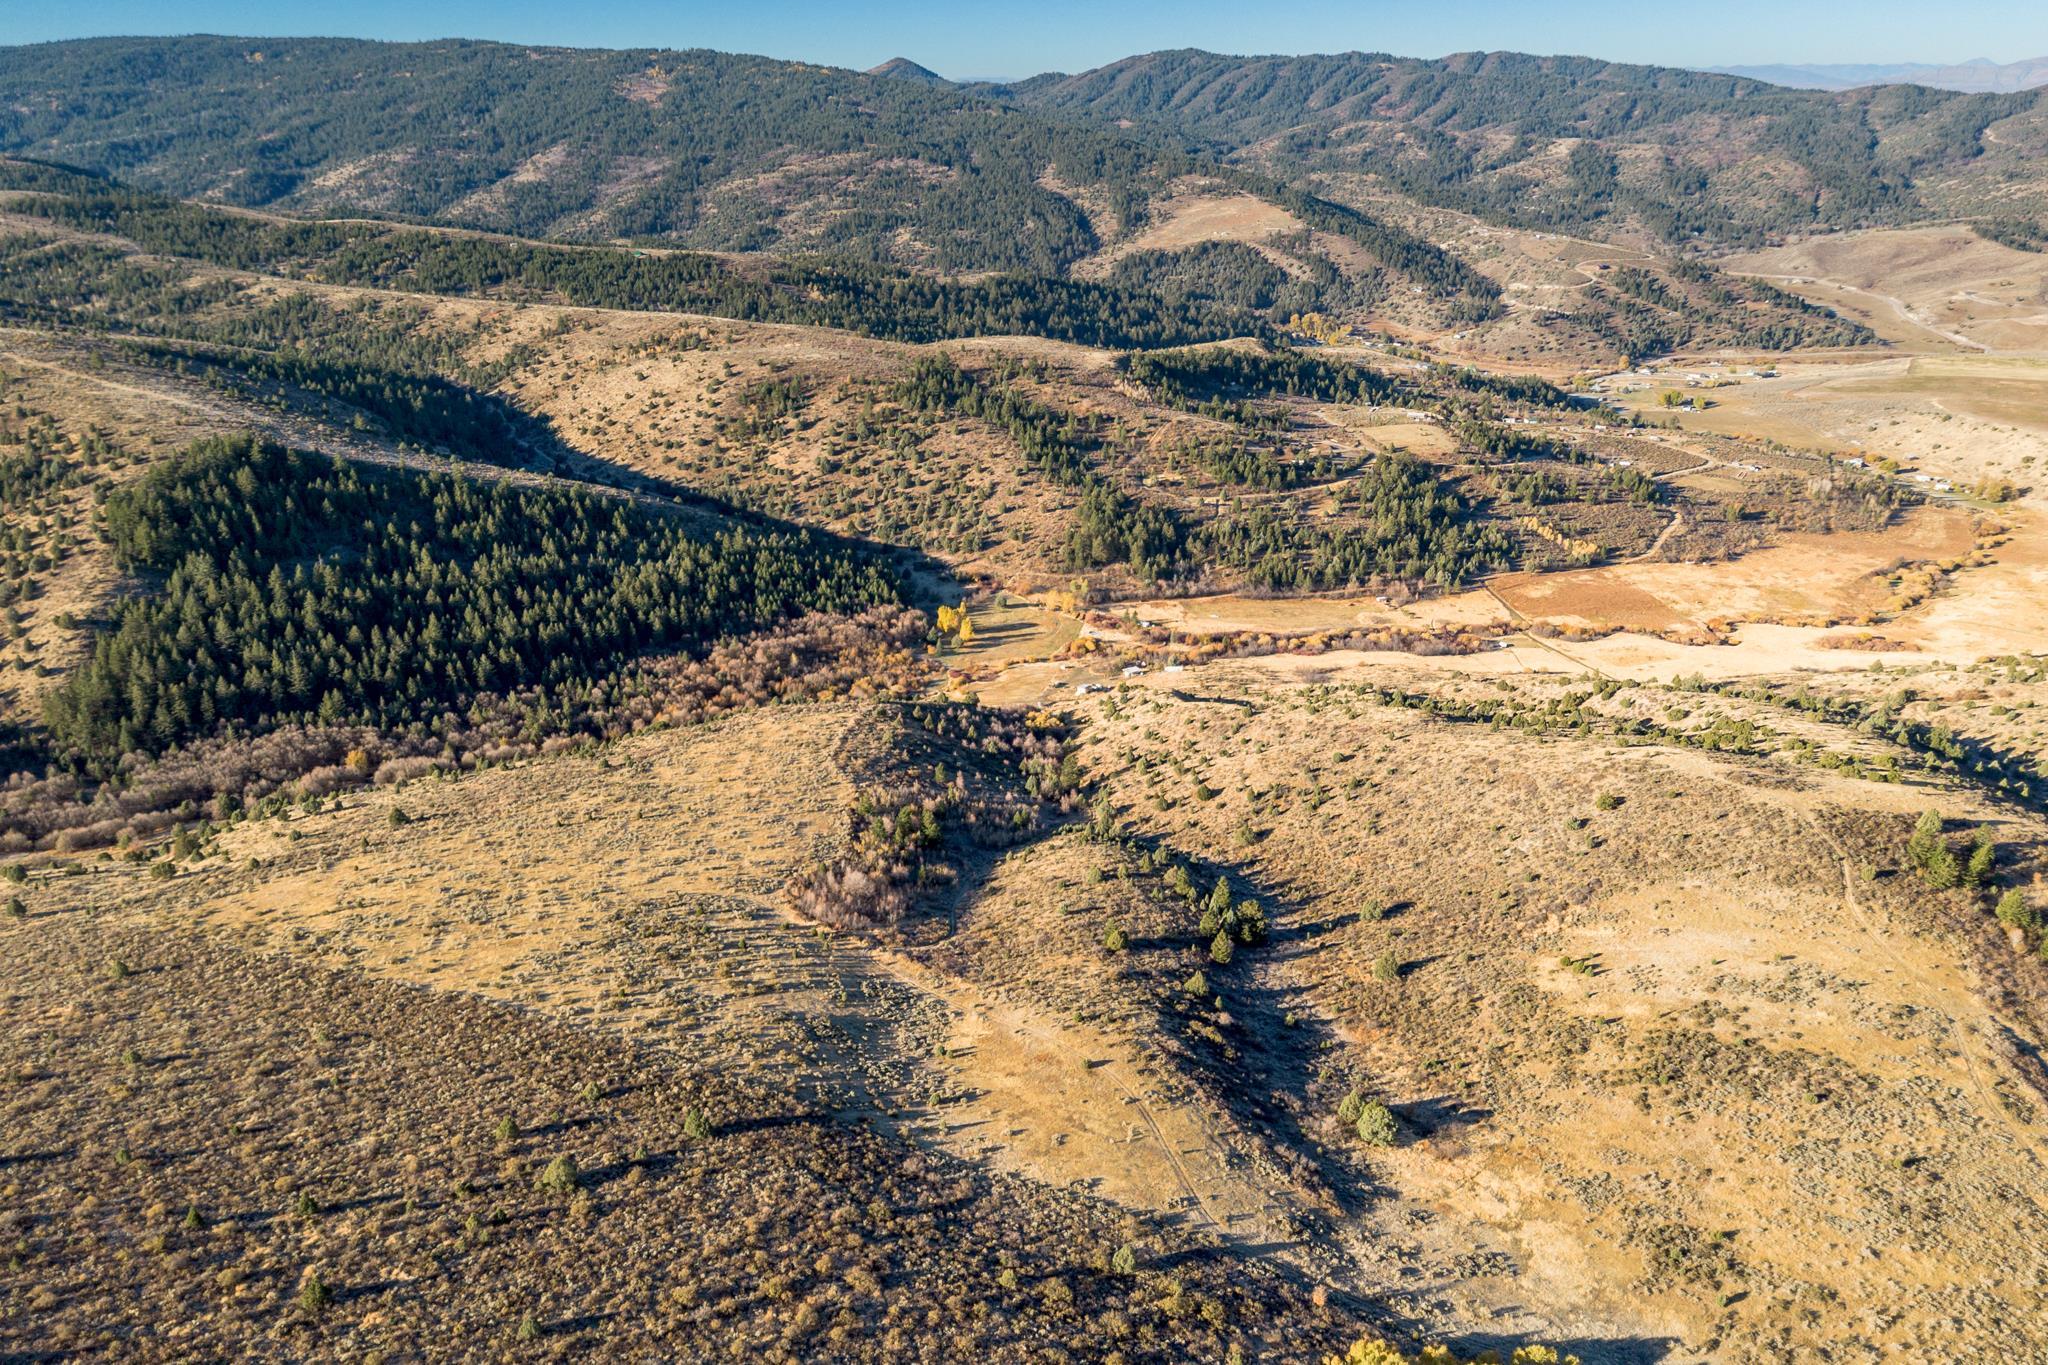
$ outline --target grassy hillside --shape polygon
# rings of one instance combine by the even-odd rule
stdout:
[[[840,310],[841,297],[710,264],[705,288],[690,287],[694,258],[563,247],[374,225],[274,221],[147,196],[99,192],[15,199],[27,231],[0,242],[0,318],[112,342],[121,362],[212,394],[503,468],[553,470],[818,527],[963,564],[993,555],[1012,573],[1089,576],[1112,595],[1145,582],[1320,591],[1396,579],[1450,584],[1550,555],[1555,535],[1585,547],[1586,561],[1644,551],[1667,514],[1612,478],[1584,440],[1588,421],[1550,384],[1428,368],[1381,351],[1328,360],[1295,349],[1160,351],[1157,342],[1205,332],[1186,316],[1217,319],[1208,335],[1265,330],[1262,316],[1224,300],[1155,300],[1141,277],[1128,287],[1017,279],[1015,298],[1055,304],[1071,292],[1115,307],[1073,338],[1133,346],[1115,367],[1054,351],[1043,360],[862,350],[845,337],[740,370],[705,332],[669,329],[604,344],[597,370],[573,385],[558,367],[570,320],[515,326],[499,301],[639,308],[661,303],[797,321],[835,320],[907,343],[1005,327],[1002,312],[960,306],[1010,285],[992,279],[958,287],[897,275],[904,312]],[[1687,319],[1713,314],[1756,344],[1836,340],[1840,322],[1718,289],[1704,271],[1686,293],[1629,270],[1642,295],[1611,344],[1637,352],[1702,337]],[[1356,443],[1331,439],[1344,422],[1383,423],[1382,405],[1421,420],[1426,434]],[[483,311],[392,298],[391,288],[493,299]],[[1061,336],[1058,309],[1022,318],[1015,330]],[[920,312],[916,291],[939,291]]]
[[[1151,57],[1091,76],[969,91],[899,58],[867,75],[712,54],[196,39],[0,51],[0,957],[1,1359],[686,1360],[1413,1365],[2048,1359],[2048,1234],[2048,546],[2039,468],[2048,433],[2030,125],[1990,104],[1896,89],[1839,99],[1575,60]],[[1996,189],[1999,223],[1816,235],[1731,258],[1686,239],[1932,213]]]

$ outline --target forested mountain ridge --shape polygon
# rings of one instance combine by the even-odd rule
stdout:
[[[1427,243],[1265,177],[1232,172],[1192,155],[1173,134],[1135,136],[1076,118],[1050,117],[946,84],[706,51],[540,49],[470,41],[392,44],[348,40],[199,38],[90,40],[0,50],[0,150],[75,163],[154,191],[303,213],[362,212],[567,240],[633,239],[737,251],[816,252],[949,274],[1001,271],[1053,277],[1144,220],[1149,197],[1190,172],[1217,172],[1361,245],[1395,274],[1487,302],[1487,286]]]
[[[1132,195],[1163,172],[1140,144],[916,82],[707,51],[538,49],[471,41],[389,44],[348,40],[108,39],[0,50],[0,148],[55,156],[164,192],[303,211],[356,210],[541,236],[669,238],[715,248],[806,247],[877,259],[890,238],[908,234],[928,264],[942,271],[1008,269],[1050,273],[1095,247],[1091,225],[1073,202],[1034,183],[1049,166],[1078,183],[1128,185]]]
[[[0,208],[65,228],[118,237],[147,252],[331,283],[401,287],[418,292],[679,312],[839,328],[896,340],[931,341],[986,334],[1029,335],[1108,346],[1169,344],[1260,332],[1266,324],[1257,313],[1195,299],[1163,300],[1150,293],[1101,283],[1019,275],[988,275],[952,282],[887,266],[806,257],[745,260],[709,253],[545,244],[468,233],[358,221],[320,222],[267,216],[136,191],[68,167],[0,157]],[[23,305],[0,276],[0,317]],[[0,246],[0,261],[23,247],[19,239]],[[47,308],[57,300],[38,294],[34,308]]]
[[[1428,61],[1373,54],[1241,57],[1181,49],[1135,56],[1086,73],[1033,78],[999,92],[1033,109],[1169,130],[1198,140],[1219,157],[1288,172],[1368,173],[1388,192],[1522,226],[1582,229],[1626,220],[1666,240],[1754,241],[1787,230],[1896,224],[1952,213],[2005,213],[2039,202],[2042,91],[1970,95],[1911,86],[1876,87],[1841,93],[1792,90],[1734,76],[1566,57],[1474,52]]]
[[[632,239],[725,250],[823,253],[947,274],[996,271],[1053,276],[1145,228],[1155,201],[1191,174],[1219,178],[1362,246],[1391,273],[1482,305],[1490,298],[1442,252],[1377,220],[1375,200],[1410,200],[1527,227],[1740,245],[1788,231],[1904,223],[1938,216],[2039,217],[2042,91],[1972,96],[1900,85],[1839,93],[1790,90],[1739,77],[1563,57],[1478,52],[1429,61],[1368,54],[1240,58],[1184,49],[1136,56],[1090,72],[971,88],[915,74],[907,61],[866,73],[712,51],[544,49],[464,40],[414,43],[206,37],[101,39],[0,49],[0,150],[80,164],[160,192],[307,214],[365,213],[569,240]]]

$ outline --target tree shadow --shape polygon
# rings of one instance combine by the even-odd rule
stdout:
[[[784,1114],[759,1115],[717,1123],[714,1128],[714,1137],[731,1136],[761,1132],[770,1132],[800,1126],[817,1126],[822,1120],[816,1115]]]
[[[30,1165],[69,1160],[77,1155],[78,1148],[69,1149],[51,1149],[39,1151],[9,1154],[0,1154],[0,1170],[5,1170],[24,1165]]]
[[[1397,1110],[1397,1118],[1422,1137],[1450,1134],[1476,1126],[1493,1116],[1493,1111],[1483,1107],[1467,1104],[1457,1097],[1445,1095],[1407,1103]]]
[[[1242,710],[1248,713],[1256,713],[1257,708],[1251,701],[1241,698],[1201,695],[1188,692],[1180,688],[1172,688],[1168,690],[1176,700],[1189,703],[1218,705]]]
[[[431,1279],[441,1278],[442,1271],[429,1271],[422,1279],[408,1281],[392,1279],[380,1280],[358,1285],[335,1286],[331,1289],[332,1301],[338,1305],[378,1296],[392,1291],[404,1289]]]
[[[559,1136],[595,1126],[601,1121],[596,1116],[585,1115],[572,1118],[565,1117],[552,1120],[548,1123],[521,1130],[521,1135],[528,1138]]]
[[[1585,1365],[1658,1365],[1682,1344],[1675,1338],[1644,1336],[1640,1337],[1589,1337],[1546,1339],[1543,1344],[1555,1348],[1561,1357],[1575,1356]],[[1527,1338],[1491,1333],[1472,1333],[1445,1337],[1430,1334],[1429,1340],[1449,1347],[1462,1358],[1492,1350],[1502,1360],[1508,1359],[1516,1349],[1529,1344]]]
[[[357,1211],[368,1208],[374,1208],[401,1202],[400,1196],[394,1193],[385,1193],[359,1196],[351,1199],[328,1204],[324,1203],[320,1205],[320,1216]]]
[[[828,547],[891,563],[915,601],[959,594],[950,566],[913,546],[865,540],[797,522],[573,446],[547,416],[530,411],[504,395],[435,373],[328,360],[312,362],[320,373],[338,367],[354,378],[385,381],[342,386],[365,396],[356,404],[291,379],[292,361],[280,370],[277,353],[200,339],[153,335],[116,343],[82,342],[99,355],[111,352],[132,369],[150,371],[149,379],[202,390],[217,403],[224,391],[246,409],[247,423],[281,445],[317,449],[340,458],[454,476],[497,470],[533,481],[555,481],[611,491],[653,511],[696,517],[710,532],[735,523],[774,533],[811,536]],[[0,729],[0,772],[39,767],[46,759],[32,733],[15,725]],[[377,396],[394,388],[419,396],[411,408],[379,409]],[[422,413],[460,413],[450,426]],[[20,757],[9,760],[7,748],[25,745]]]
[[[617,1317],[616,1312],[594,1312],[537,1324],[539,1335],[544,1336],[576,1334],[599,1327]]]

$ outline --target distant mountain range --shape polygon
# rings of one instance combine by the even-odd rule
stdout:
[[[1952,65],[1918,63],[1725,66],[1711,70],[1794,88],[1836,91],[1886,84],[1909,84],[1967,93],[2002,93],[2026,90],[2048,85],[2048,56],[2001,64],[1982,58]]]
[[[1983,57],[1951,65],[1910,62],[1882,64],[1785,64],[1702,68],[1713,74],[1733,75],[1793,89],[1839,91],[1894,84],[1910,84],[1962,93],[2005,93],[2029,90],[2048,84],[2048,56],[2000,64]],[[968,79],[950,81],[912,60],[899,56],[870,69],[867,74],[911,80],[931,85],[1031,85],[1066,79],[1065,73],[1049,73],[1024,82]]]
[[[1210,193],[1260,197],[1305,227],[1346,241],[1392,280],[1490,310],[1499,291],[1428,238],[1426,208],[1523,228],[1706,246],[1752,246],[1789,233],[1966,217],[2030,223],[2048,220],[2048,171],[2037,149],[2048,89],[1971,94],[1893,86],[1840,92],[1801,90],[1725,74],[1496,51],[1425,60],[1370,53],[1245,57],[1182,49],[1133,56],[1090,71],[996,84],[956,84],[901,56],[867,73],[705,51],[565,49],[454,40],[402,45],[339,39],[197,37],[87,40],[0,49],[0,152],[63,161],[165,194],[314,215],[377,215],[569,240],[622,240],[737,252],[812,253],[937,274],[1065,275],[1145,226],[1195,179]]]

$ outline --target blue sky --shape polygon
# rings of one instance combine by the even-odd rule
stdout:
[[[844,0],[619,0],[581,5],[553,0],[46,0],[9,0],[0,6],[0,43],[136,33],[327,34],[402,39],[459,36],[590,46],[714,47],[860,68],[903,54],[951,77],[1020,76],[1044,70],[1078,70],[1136,52],[1186,45],[1238,53],[1370,50],[1425,57],[1478,48],[1586,55],[1685,66],[1772,63],[2009,60],[2048,55],[2048,5],[2009,0],[1722,0],[1653,6],[1621,0],[1295,0],[1285,4],[1222,0],[918,0],[881,4]]]

